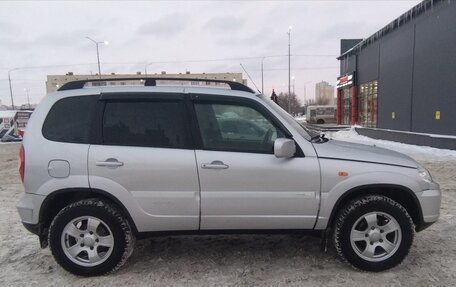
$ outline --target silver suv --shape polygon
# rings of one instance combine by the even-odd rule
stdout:
[[[230,88],[183,86],[156,86],[158,79],[142,78],[143,86],[122,86],[84,87],[87,81],[71,82],[45,97],[30,119],[20,153],[20,173],[26,190],[16,207],[26,228],[39,236],[41,247],[49,246],[55,259],[64,269],[75,274],[87,276],[103,274],[118,269],[132,253],[136,239],[159,234],[202,234],[228,232],[272,232],[311,231],[322,235],[323,248],[331,237],[339,255],[355,267],[363,270],[378,271],[397,266],[409,252],[415,231],[420,231],[438,220],[441,198],[440,186],[433,181],[429,172],[412,159],[400,153],[371,146],[329,140],[322,135],[313,135],[270,99],[239,83],[219,80],[203,80],[226,85]],[[166,79],[167,83],[183,79]]]

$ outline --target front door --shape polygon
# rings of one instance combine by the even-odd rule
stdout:
[[[306,157],[298,152],[295,157],[287,159],[276,158],[273,153],[274,139],[282,137],[289,137],[289,133],[279,126],[270,113],[253,100],[249,103],[244,100],[238,103],[232,99],[225,103],[222,97],[212,100],[199,97],[193,102],[201,138],[200,147],[196,149],[196,154],[201,190],[201,229],[310,229],[314,226],[318,210],[320,180],[318,160],[314,157]]]

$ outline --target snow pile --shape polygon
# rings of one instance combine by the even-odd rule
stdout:
[[[302,116],[298,116],[294,117],[297,121],[302,122],[306,121],[306,115],[300,115]]]
[[[355,127],[357,126],[353,126],[347,130],[343,130],[336,132],[328,132],[327,137],[332,139],[363,144],[370,145],[374,145],[380,147],[389,149],[406,154],[416,159],[427,160],[456,160],[456,150],[441,149],[425,146],[419,146],[384,140],[379,140],[360,135],[356,132]]]

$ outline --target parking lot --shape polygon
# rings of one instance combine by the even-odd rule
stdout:
[[[440,221],[416,236],[410,253],[403,264],[392,270],[380,273],[371,273],[356,271],[338,259],[333,248],[326,253],[319,252],[319,238],[300,235],[234,235],[212,236],[167,236],[139,241],[133,254],[125,266],[113,274],[94,278],[86,278],[78,277],[66,272],[57,265],[48,249],[40,249],[37,237],[27,232],[20,222],[15,206],[20,194],[23,190],[17,171],[18,165],[17,155],[21,144],[1,144],[0,149],[0,280],[2,286],[118,286],[137,285],[160,286],[330,286],[448,286],[456,284],[456,220],[456,158],[427,156],[415,158],[430,170],[436,181],[440,183],[443,193],[443,198]]]

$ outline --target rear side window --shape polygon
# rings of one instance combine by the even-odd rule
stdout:
[[[42,133],[45,138],[52,141],[75,143],[89,143],[90,125],[92,111],[98,99],[98,96],[78,96],[61,99],[53,105],[46,118],[42,129]]]
[[[182,101],[139,101],[131,102],[122,101],[118,102],[107,102],[104,113],[103,124],[103,143],[109,145],[134,146],[154,147],[177,148],[188,148],[190,145],[190,137],[186,126],[185,115],[185,110]]]

